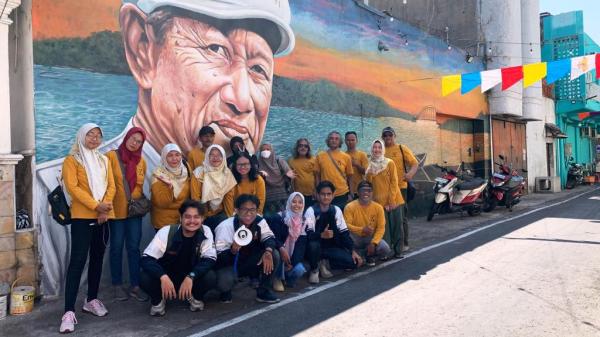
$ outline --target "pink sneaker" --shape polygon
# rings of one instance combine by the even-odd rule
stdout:
[[[86,301],[84,305],[82,310],[85,312],[90,313],[99,317],[107,316],[108,312],[108,311],[102,302],[97,299],[95,299],[88,302]]]
[[[74,311],[68,311],[63,315],[62,320],[59,331],[61,333],[70,333],[74,331],[74,327],[77,322]]]

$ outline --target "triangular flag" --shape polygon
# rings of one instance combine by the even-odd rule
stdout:
[[[600,79],[600,53],[597,53],[595,57],[596,73],[596,78],[599,79]]]
[[[564,76],[569,72],[571,65],[570,59],[564,59],[562,60],[555,61],[547,63],[547,72],[546,83],[549,85],[553,83]]]
[[[482,93],[492,88],[498,84],[502,81],[502,77],[501,70],[499,69],[495,69],[493,70],[483,71],[480,73],[481,83],[481,91]]]
[[[547,63],[543,62],[538,63],[523,65],[523,76],[524,88],[528,87],[533,84],[539,81],[546,76],[547,72]]]
[[[571,80],[575,80],[582,75],[596,68],[595,61],[595,55],[588,55],[586,56],[575,57],[571,59],[571,77],[570,75]]]
[[[461,75],[459,74],[460,75],[456,75],[444,76],[442,79],[442,96],[446,96],[455,91],[461,88]]]
[[[502,90],[506,90],[515,84],[523,78],[523,67],[521,66],[517,66],[513,67],[501,68],[502,78]]]
[[[462,74],[461,79],[461,94],[463,95],[469,92],[481,84],[481,81],[480,72],[476,72],[474,73],[470,73]]]

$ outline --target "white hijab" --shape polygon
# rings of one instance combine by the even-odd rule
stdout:
[[[381,139],[377,139],[373,141],[371,148],[371,155],[368,166],[366,172],[368,174],[376,175],[385,170],[391,160],[385,157],[385,144]],[[382,148],[382,152],[380,156],[375,156],[373,150],[375,143],[380,143]]]
[[[85,146],[86,134],[97,127],[102,135],[102,131],[98,125],[94,123],[86,123],[77,132],[76,140],[71,149],[70,153],[84,168],[86,172],[89,187],[95,200],[99,202],[103,200],[105,194],[108,186],[108,159],[96,149],[89,149]]]
[[[214,144],[206,149],[203,165],[197,168],[194,172],[194,176],[202,182],[202,193],[201,202],[204,203],[210,202],[210,208],[213,210],[217,209],[221,204],[226,193],[227,193],[237,185],[237,182],[231,171],[227,166],[226,154],[224,149],[220,145]],[[223,159],[221,163],[218,167],[213,167],[210,163],[210,154],[213,149],[217,149],[221,154]]]
[[[161,152],[161,163],[154,171],[152,179],[152,184],[158,180],[170,183],[172,185],[174,198],[177,198],[183,189],[188,180],[188,174],[185,165],[182,160],[178,168],[173,168],[168,165],[167,158],[168,152],[175,151],[182,154],[180,147],[175,144],[171,143],[164,146]]]

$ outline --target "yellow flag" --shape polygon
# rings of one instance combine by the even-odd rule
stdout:
[[[547,62],[539,62],[541,63],[528,64],[523,66],[524,80],[523,78],[524,88],[525,88],[539,81],[547,75]]]
[[[456,75],[444,76],[442,79],[442,96],[446,96],[455,91],[461,88],[461,75],[459,74],[460,75]]]

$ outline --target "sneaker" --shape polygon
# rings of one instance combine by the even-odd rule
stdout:
[[[384,256],[380,257],[380,261],[384,262],[390,260],[391,258],[391,256],[387,255],[389,256]]]
[[[280,301],[280,299],[275,296],[272,291],[263,288],[258,290],[257,291],[256,301],[263,303],[276,303]]]
[[[231,291],[227,291],[229,292],[224,292],[220,294],[220,302],[223,303],[232,303],[232,295]]]
[[[394,258],[399,259],[405,258],[404,257],[404,255],[400,252],[394,254]]]
[[[411,250],[409,249],[411,248],[407,245],[405,245],[402,250],[404,252]]]
[[[188,301],[190,305],[189,309],[193,312],[200,311],[204,310],[204,302],[201,300],[196,300],[192,295],[192,297],[188,299]]]
[[[277,278],[276,277],[273,281],[273,290],[277,292],[283,292],[285,289],[281,279]]]
[[[108,315],[108,311],[104,305],[101,301],[97,299],[94,299],[88,302],[86,300],[82,309],[85,312],[90,313],[96,316],[101,317]]]
[[[124,301],[128,300],[129,297],[122,285],[114,285],[113,288],[114,299],[118,301]]]
[[[160,303],[156,305],[152,305],[150,311],[150,315],[153,316],[164,316],[166,312],[166,302],[163,298]]]
[[[321,260],[320,267],[319,265],[320,276],[326,279],[328,278],[332,278],[333,276],[333,275],[329,269],[328,262],[328,260]]]
[[[63,315],[59,331],[61,333],[70,333],[74,331],[74,327],[76,323],[77,325],[77,320],[73,311],[68,311]]]
[[[251,278],[249,282],[250,287],[253,289],[257,289],[259,287],[260,283],[258,278]]]
[[[375,258],[373,257],[367,257],[366,260],[366,265],[369,266],[375,266],[376,262],[375,263]]]
[[[130,296],[141,302],[145,302],[149,300],[149,296],[143,292],[139,286],[135,286],[137,287],[132,287],[129,292],[129,296]]]
[[[318,270],[311,271],[309,275],[308,281],[312,284],[318,284],[319,282],[319,270],[317,269]]]

